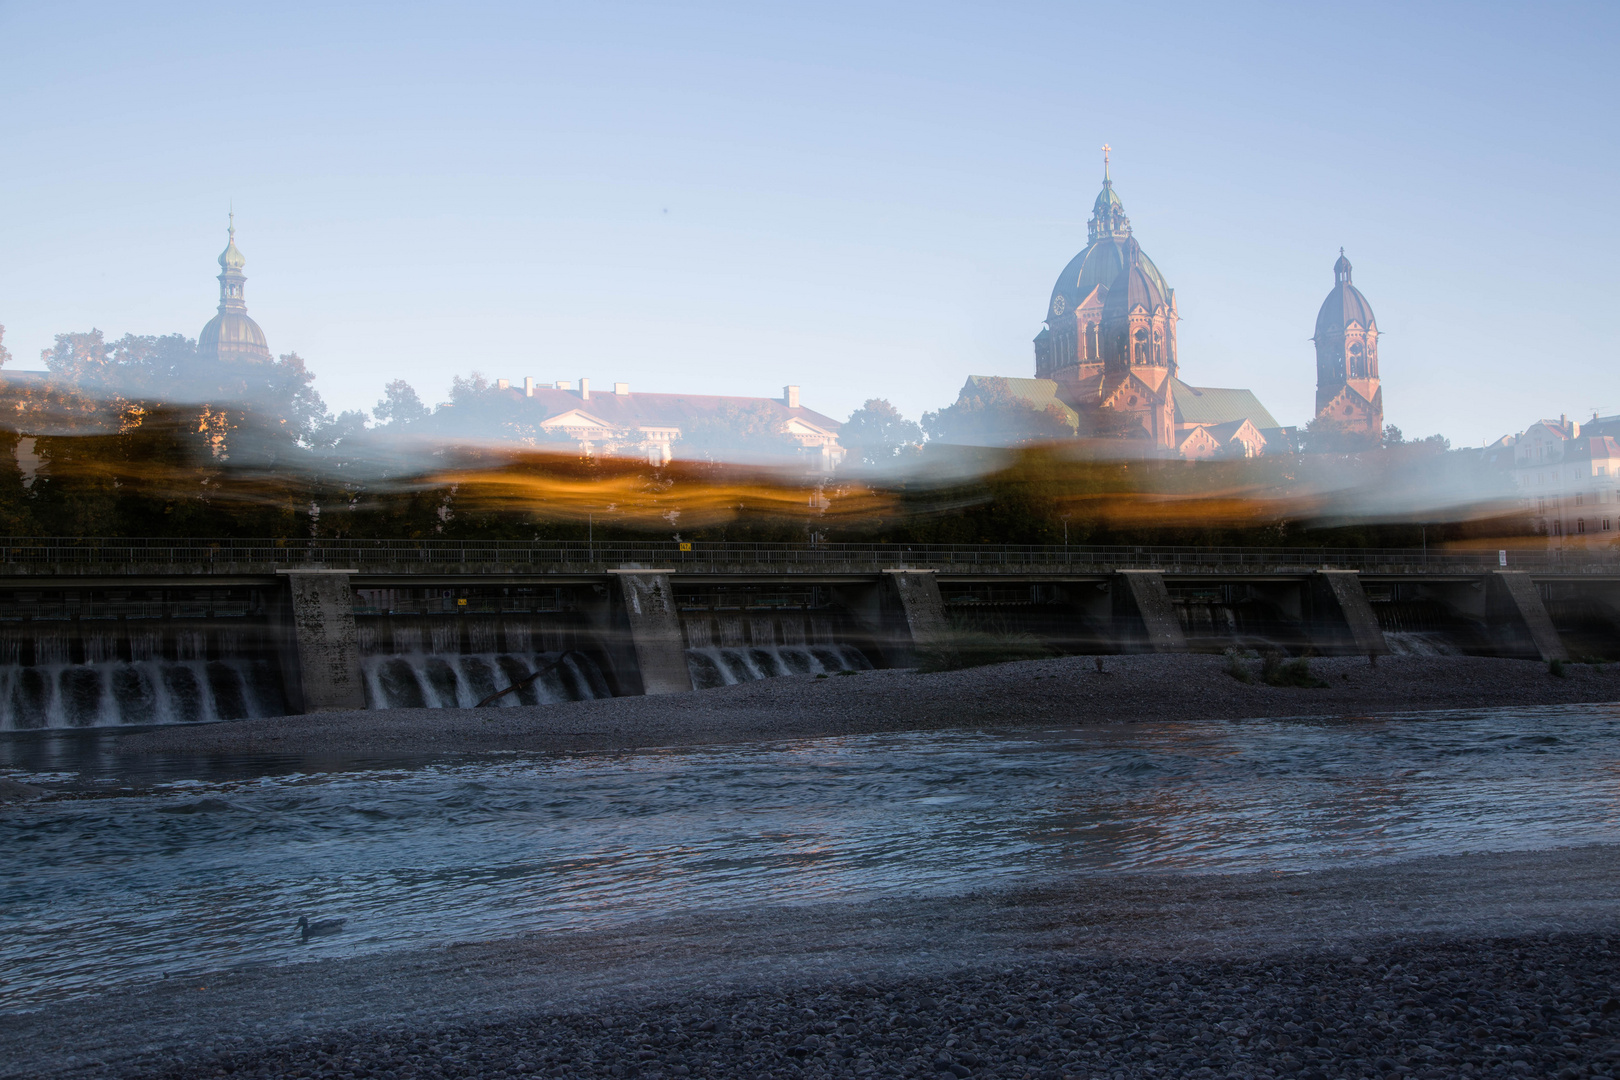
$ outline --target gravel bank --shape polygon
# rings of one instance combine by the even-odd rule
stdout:
[[[1411,710],[1620,701],[1620,666],[1567,665],[1565,678],[1554,677],[1542,663],[1474,657],[1387,657],[1370,666],[1366,658],[1316,659],[1311,669],[1330,686],[1316,690],[1240,683],[1227,673],[1224,658],[1202,655],[1105,657],[1100,673],[1092,657],[1068,657],[933,674],[891,669],[830,678],[790,677],[668,697],[634,697],[543,706],[468,710],[400,710],[339,712],[156,730],[119,737],[118,750],[130,754],[241,753],[290,751],[401,754],[511,750],[560,752],[951,728],[1292,716],[1356,715]]]
[[[781,993],[757,993],[441,1031],[428,1035],[373,1033],[246,1049],[215,1059],[140,1074],[165,1080],[205,1077],[830,1077],[846,1076],[969,1077],[1327,1077],[1610,1076],[1620,1065],[1620,962],[1605,935],[1557,934],[1552,936],[1415,944],[1345,955],[1277,958],[1240,962],[1058,964],[964,977],[891,981]]]
[[[197,974],[0,1019],[0,1077],[445,1076],[593,1077],[934,1075],[941,1061],[982,1077],[1243,1075],[1462,1075],[1465,1061],[1489,1075],[1524,1074],[1606,1075],[1617,1032],[1605,1007],[1620,981],[1609,943],[1620,942],[1620,847],[1432,858],[1295,875],[1118,875],[961,897],[694,913],[657,923],[273,968]]]

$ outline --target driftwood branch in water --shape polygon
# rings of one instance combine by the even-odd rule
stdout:
[[[544,675],[557,668],[571,655],[579,651],[570,649],[564,651],[557,659],[541,667],[529,675],[501,690],[497,691],[478,702],[475,707],[480,708],[487,706],[504,696],[519,690],[532,684]]]

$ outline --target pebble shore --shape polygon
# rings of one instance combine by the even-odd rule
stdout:
[[[378,1031],[278,1045],[253,1045],[216,1059],[134,1074],[158,1080],[216,1077],[548,1077],[953,1077],[1296,1077],[1307,1080],[1347,1077],[1609,1077],[1620,1065],[1620,962],[1607,935],[1556,934],[1519,938],[1408,944],[1357,953],[1235,961],[1046,965],[960,976],[724,996],[444,1030],[423,1037]]]
[[[1066,657],[928,674],[897,668],[824,678],[786,677],[679,695],[622,698],[509,708],[352,711],[171,727],[117,736],[118,753],[137,755],[280,753],[416,754],[501,751],[570,752],[943,729],[1132,723],[1281,716],[1351,716],[1404,711],[1620,701],[1620,665],[1568,664],[1559,678],[1542,662],[1463,656],[1318,658],[1309,663],[1324,688],[1275,687],[1233,679],[1222,656],[1184,655],[1113,656],[1100,658]]]

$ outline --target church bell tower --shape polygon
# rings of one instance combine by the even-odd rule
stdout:
[[[1317,365],[1316,421],[1374,446],[1382,438],[1383,418],[1378,359],[1378,330],[1370,304],[1351,281],[1352,267],[1342,250],[1334,266],[1335,283],[1319,311],[1314,337]]]

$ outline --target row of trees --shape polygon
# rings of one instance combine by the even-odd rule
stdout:
[[[403,379],[390,382],[373,412],[329,413],[302,358],[289,353],[269,364],[223,366],[199,357],[195,342],[180,335],[107,339],[93,331],[59,336],[46,352],[44,377],[0,380],[0,526],[9,535],[273,536],[552,538],[679,535],[688,539],[834,539],[918,542],[1233,543],[1401,543],[1406,525],[1329,525],[1368,508],[1344,502],[1328,513],[1313,492],[1351,490],[1371,476],[1382,493],[1413,482],[1411,463],[1444,447],[1443,440],[1409,444],[1391,427],[1378,461],[1357,460],[1339,477],[1294,456],[1214,463],[1078,460],[1063,441],[1080,435],[1063,409],[1032,410],[1000,380],[985,380],[955,404],[911,422],[881,398],[866,402],[842,429],[842,442],[869,465],[953,454],[949,482],[924,467],[835,480],[724,463],[768,459],[792,445],[769,407],[732,406],[684,432],[685,459],[660,467],[632,460],[580,457],[571,438],[541,430],[521,401],[476,374],[454,380],[449,408],[428,406]],[[1513,527],[1469,511],[1454,516],[1453,531],[1484,528],[1506,535]],[[1456,475],[1446,481],[1484,506],[1493,498],[1480,477]],[[1380,508],[1362,517],[1394,520],[1401,512]],[[1473,456],[1438,455],[1464,470]],[[0,364],[9,359],[0,326]],[[1426,493],[1407,503],[1433,505]]]

